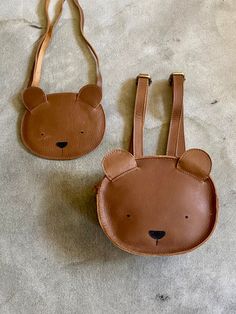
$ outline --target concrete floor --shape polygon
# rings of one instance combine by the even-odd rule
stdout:
[[[86,17],[86,33],[99,54],[104,78],[104,107],[107,118],[107,133],[101,146],[90,154],[77,160],[61,162],[44,160],[33,156],[24,149],[19,138],[19,129],[23,108],[19,95],[29,75],[33,48],[42,31],[33,25],[44,25],[42,0],[0,0],[0,131],[0,314],[54,313],[59,314],[121,314],[126,313],[231,314],[236,313],[236,161],[236,103],[236,0],[171,1],[151,0],[142,1],[126,0],[117,1],[113,0],[81,1]],[[218,190],[220,201],[220,214],[218,226],[213,236],[204,246],[189,254],[172,257],[139,257],[130,255],[113,246],[97,224],[95,198],[93,187],[102,177],[101,160],[105,153],[113,148],[127,148],[130,136],[135,86],[134,79],[139,72],[150,73],[154,82],[151,87],[145,134],[145,154],[164,153],[170,111],[171,93],[166,80],[172,71],[181,71],[186,73],[185,94],[185,119],[187,146],[203,148],[209,152],[213,161],[212,175]],[[94,65],[78,34],[78,17],[72,6],[66,4],[64,13],[44,62],[42,85],[46,92],[67,91],[77,91],[83,84],[94,81]]]

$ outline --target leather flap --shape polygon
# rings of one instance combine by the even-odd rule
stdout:
[[[192,149],[188,150],[182,155],[178,161],[177,166],[178,169],[189,173],[202,180],[204,180],[208,178],[209,177],[212,165],[211,159],[209,155],[204,151],[200,149]]]
[[[30,111],[37,107],[39,105],[43,103],[47,102],[47,97],[43,90],[41,88],[32,86],[33,87],[29,87],[23,91],[22,96],[25,107]]]
[[[88,84],[81,89],[78,95],[78,98],[82,101],[86,103],[95,108],[101,103],[102,99],[102,92],[101,88],[96,85],[92,84]]]
[[[132,170],[137,168],[137,164],[134,156],[127,151],[123,150],[114,150],[105,156],[102,163],[105,174],[108,178],[110,180],[112,180],[124,173]]]

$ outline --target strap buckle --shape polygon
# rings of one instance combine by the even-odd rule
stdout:
[[[144,78],[149,80],[149,87],[151,85],[152,81],[151,76],[148,74],[143,74],[141,73],[137,76],[136,81],[136,85],[138,83],[138,79],[140,78]]]
[[[184,82],[186,80],[185,75],[183,72],[172,72],[174,73],[170,73],[172,74],[170,75],[168,80],[170,85],[172,85],[173,80],[173,76],[176,75],[178,75],[183,76]]]

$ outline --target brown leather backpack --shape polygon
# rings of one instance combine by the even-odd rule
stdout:
[[[36,55],[31,77],[28,88],[23,91],[22,96],[26,110],[21,122],[21,137],[24,144],[32,153],[43,158],[64,160],[76,158],[88,153],[97,147],[101,141],[103,137],[105,129],[105,115],[101,104],[102,96],[102,80],[98,58],[93,48],[86,38],[83,31],[84,25],[84,14],[77,0],[73,0],[80,14],[80,28],[81,34],[91,53],[96,63],[97,76],[97,80],[96,84],[90,84],[82,87],[78,93],[69,92],[63,93],[46,94],[39,86],[43,57],[51,39],[54,27],[58,21],[62,12],[64,0],[60,2],[59,10],[53,22],[50,21],[48,11],[50,0],[45,0],[45,9],[47,21],[47,26],[46,31],[39,43]]]
[[[213,231],[217,220],[218,204],[215,188],[210,176],[211,166],[211,160],[208,154],[202,150],[198,149],[185,150],[183,115],[183,91],[184,75],[180,73],[173,73],[170,78],[170,82],[173,88],[173,105],[166,156],[143,156],[143,130],[147,99],[148,86],[151,81],[147,75],[139,75],[138,79],[134,118],[132,154],[124,150],[115,150],[108,154],[103,161],[105,176],[98,188],[97,195],[97,208],[100,225],[110,240],[121,249],[133,254],[144,255],[173,255],[188,252],[198,247],[207,240]]]

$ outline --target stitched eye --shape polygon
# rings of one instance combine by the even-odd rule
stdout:
[[[46,133],[42,132],[40,134],[42,137],[46,135],[44,134]]]

